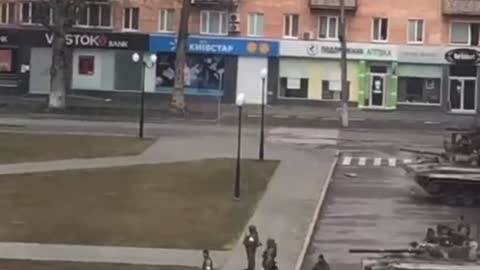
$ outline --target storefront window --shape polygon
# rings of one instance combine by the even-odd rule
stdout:
[[[322,100],[326,100],[337,101],[341,100],[342,96],[341,86],[341,82],[337,80],[333,80],[327,81],[329,80],[323,80],[322,83]],[[350,89],[350,82],[347,82],[347,88]]]
[[[440,104],[440,98],[441,78],[427,78],[405,77],[399,77],[399,102],[408,103],[438,104]]]
[[[223,88],[224,66],[224,57],[217,55],[195,55],[188,55],[184,72],[185,86],[188,88],[197,90],[200,92],[210,90],[218,90]],[[161,88],[170,88],[174,86],[175,72],[175,54],[158,54],[157,66],[156,85],[157,90],[161,90]]]
[[[307,98],[308,96],[308,78],[301,78],[281,77],[280,80],[280,88],[279,97],[282,98]]]
[[[95,67],[94,69],[95,63],[95,57],[93,56],[88,56],[83,55],[79,56],[79,68],[78,66],[79,74],[82,75],[94,75],[95,71]]]
[[[13,53],[13,49],[0,49],[0,73],[9,73],[14,72]]]

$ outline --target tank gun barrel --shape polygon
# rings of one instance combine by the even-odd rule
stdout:
[[[442,153],[430,151],[419,150],[407,148],[400,148],[400,151],[404,152],[408,152],[411,153],[424,155],[437,156],[442,156]]]
[[[350,248],[349,253],[355,253],[359,254],[366,253],[417,253],[418,251],[410,249],[351,249]]]

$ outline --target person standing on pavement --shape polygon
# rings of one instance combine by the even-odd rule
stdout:
[[[210,256],[209,251],[210,250],[203,250],[203,259],[202,270],[213,270],[213,261]]]
[[[324,254],[320,254],[318,258],[318,260],[316,264],[314,265],[313,270],[330,270],[330,266],[329,265],[326,261],[323,255]]]
[[[249,232],[244,238],[243,243],[245,247],[247,258],[248,265],[246,269],[247,270],[255,270],[255,257],[257,248],[261,246],[262,244],[260,243],[258,233],[256,228],[253,224],[248,227]]]

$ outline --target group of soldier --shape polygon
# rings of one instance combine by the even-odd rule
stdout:
[[[244,270],[255,270],[255,260],[257,249],[262,246],[258,233],[256,226],[250,225],[248,228],[248,232],[245,236],[243,240],[243,244],[245,248],[247,259],[247,268]],[[278,270],[276,259],[277,255],[277,244],[273,238],[269,238],[266,243],[266,247],[262,255],[262,270]],[[204,260],[203,261],[202,270],[213,270],[213,261],[210,256],[208,250],[203,250],[203,256]],[[318,258],[318,261],[313,268],[313,270],[331,270],[323,255],[321,253]]]
[[[469,225],[465,223],[463,216],[460,216],[457,228],[455,229],[448,226],[439,224],[436,228],[436,232],[433,228],[428,228],[425,239],[425,242],[431,244],[436,244],[440,246],[446,247],[453,246],[463,246],[467,244],[470,239],[470,234],[471,230]]]

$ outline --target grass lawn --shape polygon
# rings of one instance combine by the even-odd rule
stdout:
[[[115,136],[96,136],[74,135],[27,134],[25,133],[0,133],[0,163],[10,163],[27,162],[79,158],[85,158],[115,156],[132,155],[138,154],[144,151],[154,141],[150,140],[140,140],[136,138]]]
[[[139,265],[117,264],[95,263],[66,262],[35,261],[17,260],[0,260],[0,270],[200,270],[200,268],[180,266],[155,266]]]
[[[242,200],[238,202],[232,201],[235,166],[235,159],[214,159],[189,162],[84,170],[54,172],[22,175],[0,175],[0,241],[126,246],[138,246],[195,249],[207,248],[216,250],[227,249],[240,234],[254,210],[278,164],[276,161],[264,161],[244,160],[242,170]]]

